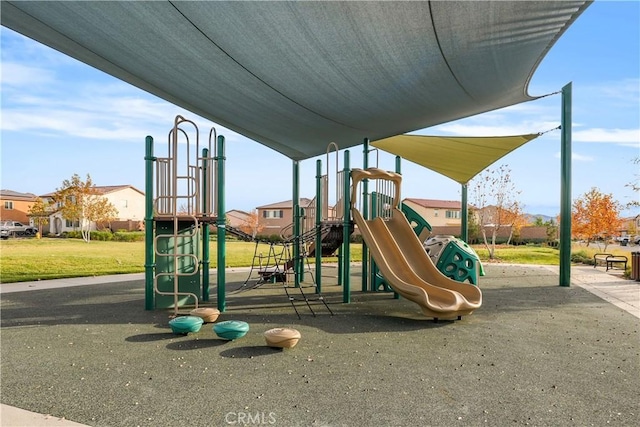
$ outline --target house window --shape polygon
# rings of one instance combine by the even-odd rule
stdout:
[[[434,217],[438,217],[438,213],[439,213],[438,209],[434,209]]]
[[[445,214],[446,218],[449,219],[460,219],[460,211],[455,211],[447,210]]]
[[[126,200],[122,200],[122,206],[123,208],[127,208],[128,206],[128,201]]]
[[[78,228],[80,224],[79,225],[79,220],[74,221],[66,219],[65,226],[68,228]]]
[[[263,212],[263,218],[283,218],[284,216],[284,211],[282,210],[266,210],[264,211]]]
[[[13,202],[11,201],[5,201],[4,204],[4,209],[9,210],[13,210]]]

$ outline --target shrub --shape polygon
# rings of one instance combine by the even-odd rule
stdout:
[[[109,231],[91,231],[90,234],[90,240],[103,241],[109,241],[113,240],[113,235],[114,234]]]
[[[130,232],[117,232],[113,234],[113,240],[121,242],[130,242],[145,241],[145,232],[141,232],[135,231]]]
[[[581,264],[593,265],[594,261],[592,257],[588,255],[587,251],[585,250],[578,250],[580,251],[572,252],[571,257],[571,262]]]

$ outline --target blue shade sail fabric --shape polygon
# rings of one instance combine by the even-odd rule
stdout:
[[[0,15],[2,25],[273,149],[296,161],[324,154],[329,143],[334,141],[342,149],[361,144],[364,138],[383,139],[534,99],[526,90],[533,73],[551,47],[592,2],[590,1],[417,1],[413,2],[319,1],[246,2],[233,1],[2,1]]]

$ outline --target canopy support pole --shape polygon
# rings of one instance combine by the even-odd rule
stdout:
[[[362,246],[362,292],[366,292],[368,290],[369,266],[369,254],[367,246],[363,239],[361,244]],[[363,203],[362,208],[363,218],[366,220],[370,219],[369,217],[368,194],[368,180],[364,179],[362,182],[362,190],[363,192],[362,197]],[[369,143],[369,139],[365,138],[363,142],[363,169],[367,169],[369,166],[369,154],[370,150]]]
[[[296,288],[300,286],[302,270],[302,264],[300,260],[301,249],[300,244],[300,236],[301,232],[300,227],[300,217],[301,215],[299,190],[300,188],[300,166],[299,161],[292,161],[292,167],[293,192],[292,196],[293,228],[293,259],[294,281],[294,285]]]
[[[469,243],[468,238],[468,193],[468,189],[467,184],[462,184],[461,187],[462,198],[461,201],[461,238],[464,242]]]
[[[154,279],[155,257],[154,245],[153,196],[153,182],[154,172],[153,170],[155,158],[153,153],[154,143],[152,136],[147,136],[145,140],[146,153],[145,154],[145,250],[145,310],[153,310],[155,302]]]
[[[572,83],[570,82],[562,88],[561,140],[561,188],[560,221],[559,252],[560,257],[559,264],[559,285],[563,287],[569,287],[571,278],[570,270],[571,256],[571,163],[572,151],[571,146],[572,132]]]
[[[216,201],[217,215],[217,264],[216,268],[217,282],[217,307],[220,312],[226,311],[226,218],[225,209],[225,150],[225,137],[220,134],[217,138],[216,154],[217,175],[216,179],[217,191],[218,196]]]

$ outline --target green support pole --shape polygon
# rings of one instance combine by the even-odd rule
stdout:
[[[316,165],[316,200],[315,223],[316,228],[315,243],[315,265],[316,293],[320,293],[322,286],[322,238],[320,230],[322,219],[322,205],[324,202],[322,199],[322,187],[321,183],[322,179],[322,164],[321,160],[317,160]]]
[[[300,256],[300,243],[299,239],[300,235],[300,223],[299,178],[299,162],[294,160],[293,163],[292,173],[293,177],[293,193],[292,197],[293,211],[293,252],[294,286],[299,288],[301,280],[301,274],[303,266],[302,260]]]
[[[343,242],[342,261],[343,265],[343,303],[350,303],[350,243],[349,245],[351,223],[350,212],[351,201],[350,198],[350,173],[349,152],[347,149],[344,154],[344,195]]]
[[[207,148],[203,148],[202,153],[203,162],[202,175],[202,195],[203,217],[203,222],[202,263],[202,295],[203,301],[209,301],[210,297],[209,287],[210,249],[210,224],[209,219],[210,213],[207,208],[208,206],[207,194],[209,189],[207,188],[208,162],[209,151]]]
[[[572,133],[572,84],[570,83],[562,87],[562,105],[561,128],[561,188],[559,253],[560,251],[559,285],[565,287],[569,287],[571,278],[570,266],[571,260],[571,163],[572,151],[571,147]]]
[[[461,207],[461,239],[467,243],[469,243],[468,240],[468,189],[467,184],[462,184],[461,189],[462,194]]]
[[[156,159],[153,155],[153,137],[147,136],[145,140],[146,147],[145,160],[145,310],[152,310],[154,307],[154,263],[155,257],[154,245],[153,202],[153,164]]]
[[[377,292],[379,287],[378,274],[379,270],[374,260],[371,258],[368,271],[369,283],[369,290]],[[371,210],[369,219],[375,219],[379,210],[379,206],[378,202],[379,196],[378,192],[373,192],[370,196],[370,206]]]
[[[396,156],[395,161],[395,172],[399,174],[401,174],[401,158],[400,156]],[[396,292],[394,290],[394,299],[399,299],[400,295]],[[394,206],[399,209],[401,204],[402,204],[402,200],[399,198],[398,202],[400,206]],[[400,193],[400,196],[402,196],[402,193]]]
[[[225,172],[224,168],[225,164],[224,144],[225,138],[221,134],[217,139],[216,157],[217,171],[217,178],[216,176],[218,194],[217,207],[217,301],[217,307],[220,312],[224,312],[226,308],[226,237],[225,193],[224,192],[225,186],[224,184]]]
[[[367,246],[363,238],[362,245],[362,291],[366,292],[368,288],[369,262],[369,254]],[[368,192],[368,180],[364,179],[362,182],[362,190],[363,188],[362,201],[363,217],[366,221],[369,219]],[[365,137],[363,144],[364,144],[363,155],[363,169],[368,169],[369,139]]]

